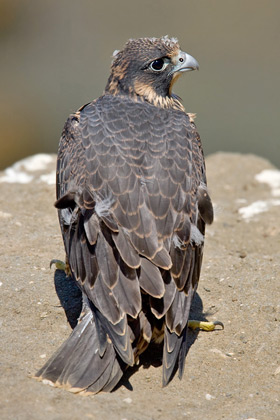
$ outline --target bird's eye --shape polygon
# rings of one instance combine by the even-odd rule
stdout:
[[[165,59],[160,58],[155,60],[150,64],[150,68],[155,71],[159,71],[163,70],[166,67],[167,63],[163,60]]]

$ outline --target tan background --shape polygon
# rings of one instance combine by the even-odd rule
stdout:
[[[187,110],[198,114],[197,122],[207,154],[218,150],[250,152],[269,158],[276,165],[280,166],[279,139],[279,93],[280,56],[279,52],[280,24],[280,2],[276,0],[177,0],[173,1],[145,0],[140,1],[124,0],[79,0],[0,0],[0,50],[1,54],[0,77],[0,169],[25,156],[39,152],[56,152],[58,141],[63,124],[68,114],[102,93],[108,76],[112,52],[122,46],[130,37],[171,35],[178,37],[182,48],[199,60],[201,71],[187,74],[178,83],[174,90],[183,98]]]

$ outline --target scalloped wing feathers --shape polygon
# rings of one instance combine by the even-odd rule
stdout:
[[[111,389],[120,376],[122,363],[132,365],[152,338],[155,325],[153,319],[161,323],[161,334],[164,338],[163,363],[163,384],[170,382],[179,361],[179,370],[182,375],[186,351],[184,346],[190,305],[198,283],[202,256],[204,223],[211,223],[213,219],[213,209],[206,187],[204,160],[199,137],[194,124],[186,114],[179,110],[158,108],[147,103],[123,97],[105,95],[84,107],[66,122],[60,143],[57,168],[57,193],[60,222],[67,256],[73,274],[90,303],[91,310],[95,313],[94,319],[84,333],[90,344],[102,329],[106,339],[103,345],[104,363],[90,383],[90,370],[83,376],[86,361],[98,359],[100,364],[100,356],[88,355],[79,371],[79,363],[83,353],[92,351],[86,343],[80,348],[75,341],[74,346],[78,348],[74,362],[64,360],[57,372],[64,368],[65,376],[53,375],[57,384],[94,392]],[[192,225],[200,231],[200,243],[194,235]],[[74,331],[69,342],[69,347],[76,336]],[[71,374],[71,367],[75,361],[75,373]],[[48,378],[49,366],[42,376]],[[93,329],[93,336],[89,338],[89,328]]]

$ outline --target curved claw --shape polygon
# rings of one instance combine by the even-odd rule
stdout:
[[[56,259],[52,259],[50,262],[50,269],[54,263],[55,264],[56,269],[65,271],[66,267],[66,265],[63,261]]]
[[[221,326],[222,328],[220,329],[224,330],[224,324],[220,321],[215,321],[212,323],[216,326]]]

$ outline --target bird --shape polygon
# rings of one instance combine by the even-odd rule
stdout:
[[[57,160],[56,203],[66,255],[65,270],[74,278],[82,293],[83,308],[76,326],[67,340],[36,374],[36,378],[75,393],[87,394],[112,391],[119,383],[128,368],[139,363],[139,357],[153,343],[162,343],[162,385],[166,386],[177,372],[182,379],[187,351],[188,328],[215,329],[220,322],[202,322],[189,319],[190,307],[197,289],[202,262],[205,231],[205,224],[211,224],[215,215],[207,187],[205,164],[201,141],[194,122],[194,115],[186,112],[181,99],[172,92],[173,84],[183,73],[200,69],[197,60],[181,49],[177,39],[164,36],[160,38],[129,39],[121,51],[114,51],[110,75],[103,94],[97,99],[83,106],[67,119],[60,140]],[[59,269],[58,260],[54,261]]]

